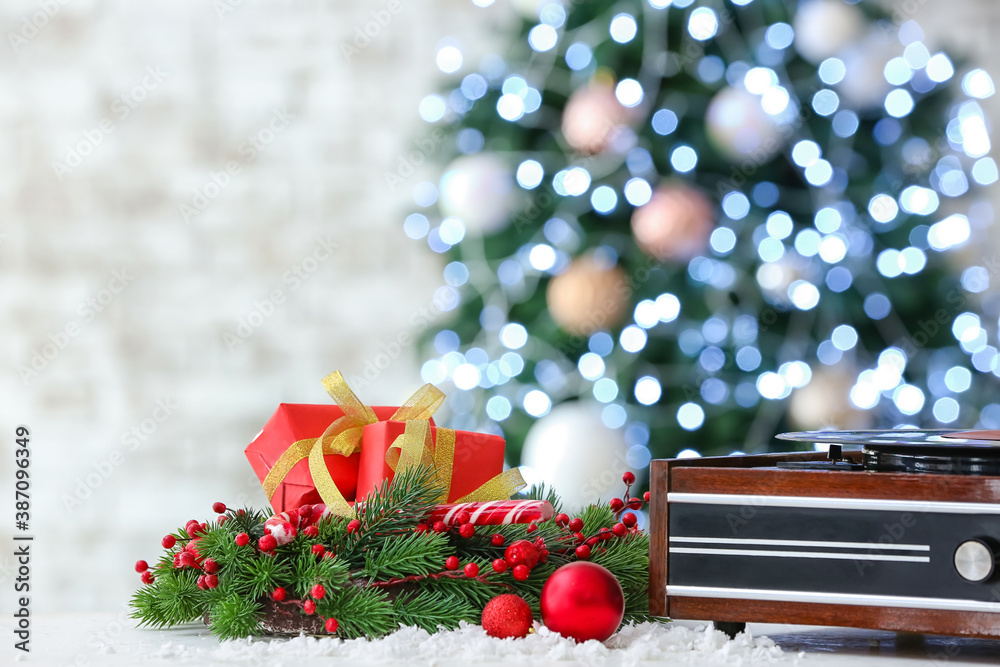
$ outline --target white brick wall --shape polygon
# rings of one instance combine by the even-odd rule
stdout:
[[[0,8],[0,267],[0,334],[8,372],[0,374],[4,455],[0,462],[1,488],[10,488],[12,427],[23,422],[33,428],[33,532],[37,535],[33,601],[35,611],[116,610],[139,582],[130,567],[137,558],[155,558],[160,535],[191,517],[209,517],[212,500],[266,502],[241,452],[279,402],[326,402],[319,380],[332,369],[359,374],[382,342],[395,338],[439,286],[438,258],[402,234],[401,222],[416,175],[392,192],[383,180],[421,130],[415,111],[419,99],[435,88],[434,51],[439,38],[455,35],[473,64],[509,17],[505,8],[478,9],[466,0],[399,0],[401,11],[349,62],[340,50],[388,1],[330,0],[276,3],[257,0],[67,0],[35,35],[14,49],[9,36],[40,10],[37,0],[6,0]],[[927,22],[965,45],[962,31],[975,29],[979,58],[991,50],[981,26],[998,26],[997,7],[984,2],[924,3],[918,12],[944,16]],[[373,403],[397,402],[420,384],[412,348],[361,396]],[[232,353],[222,339],[276,288],[287,300]],[[188,223],[177,209],[231,160],[241,171]],[[15,368],[74,322],[80,330],[34,379],[22,383]],[[296,290],[281,278],[329,235],[340,247]],[[278,107],[296,116],[254,159],[240,153],[240,143],[266,125]],[[52,167],[107,118],[112,129],[81,163],[59,181]],[[117,449],[124,461],[71,513],[62,501]],[[121,435],[146,420],[164,397],[178,403],[175,412],[131,452]],[[124,267],[135,278],[89,321],[78,309]],[[7,495],[0,501],[0,543],[10,544],[12,507]],[[163,81],[140,89],[149,66],[167,73]],[[7,591],[11,559],[0,555],[0,587]],[[144,98],[126,113],[114,101],[124,94]],[[220,18],[215,8],[229,4],[233,10]]]

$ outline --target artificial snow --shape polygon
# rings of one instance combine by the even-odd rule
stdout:
[[[249,639],[223,642],[213,649],[183,647],[175,643],[166,643],[149,657],[204,663],[296,664],[296,660],[315,658],[335,658],[369,665],[383,663],[407,663],[456,664],[509,662],[523,665],[564,662],[587,665],[633,667],[643,663],[664,661],[684,665],[751,665],[799,662],[799,657],[785,653],[770,639],[743,633],[731,640],[724,634],[708,626],[693,627],[671,624],[647,623],[624,627],[607,642],[588,641],[579,644],[541,627],[524,639],[497,639],[487,636],[481,626],[462,623],[458,629],[433,633],[414,627],[405,627],[390,635],[376,640],[361,639],[347,640],[301,636],[290,639]]]

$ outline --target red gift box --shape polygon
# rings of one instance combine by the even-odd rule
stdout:
[[[300,440],[320,437],[331,423],[345,414],[337,405],[281,404],[259,434],[245,449],[245,453],[259,480],[263,483],[272,467],[291,445]],[[278,486],[270,502],[276,513],[298,508],[305,504],[314,504],[322,502],[311,476],[308,459],[304,458],[296,463]],[[349,456],[327,455],[323,458],[337,488],[349,502],[354,500],[358,486],[359,465],[362,457],[359,452]],[[391,406],[373,406],[376,417],[381,420],[388,420],[399,408]],[[401,430],[406,424],[402,422],[392,422],[400,424]]]
[[[455,431],[455,444],[452,479],[446,502],[454,502],[472,492],[499,474],[503,472],[505,441],[501,436],[467,431]],[[394,473],[386,462],[386,453],[397,438],[405,432],[406,421],[380,421],[363,428],[362,449],[359,462],[355,497],[360,500],[379,487],[384,479],[392,480]],[[432,437],[436,443],[438,429],[431,423]]]

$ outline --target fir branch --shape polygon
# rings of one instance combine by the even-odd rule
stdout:
[[[562,506],[561,499],[556,492],[554,487],[548,486],[544,483],[532,485],[523,495],[523,499],[541,500],[548,501],[553,507],[554,514],[562,513]]]
[[[404,577],[408,575],[419,575],[440,570],[451,550],[446,533],[423,532],[387,538],[378,550],[370,550],[365,553],[365,564],[362,575],[374,579],[390,577]]]
[[[175,625],[200,619],[205,610],[207,599],[196,583],[198,574],[193,570],[176,570],[170,574],[161,574],[150,587],[154,589],[155,598],[152,603],[154,617],[164,619],[164,625]]]
[[[235,639],[252,636],[260,633],[261,608],[255,599],[234,593],[221,600],[210,609],[209,616],[210,628],[213,634],[222,640]]]
[[[481,619],[481,606],[472,603],[467,599],[438,590],[429,590],[418,593],[399,595],[393,603],[393,612],[400,623],[409,626],[416,626],[432,633],[440,628],[451,629],[457,628],[460,621],[479,623]]]
[[[324,618],[336,618],[339,624],[338,635],[347,638],[383,636],[397,629],[398,624],[394,617],[392,604],[385,593],[379,589],[356,586],[348,586],[334,591],[328,591],[325,597],[317,602],[317,613]]]
[[[227,520],[223,525],[228,531],[234,535],[244,532],[251,536],[252,538],[257,539],[263,535],[263,523],[272,515],[270,508],[266,511],[259,510],[249,507],[245,507],[237,510],[228,509],[226,513]]]
[[[262,556],[250,560],[241,578],[239,592],[248,596],[252,599],[270,595],[276,587],[291,581],[292,567],[288,560],[275,557]],[[226,577],[219,581],[225,581],[229,578]]]
[[[649,555],[648,536],[641,534],[629,534],[621,538],[613,539],[599,543],[600,547],[594,550],[591,561],[605,567],[614,574],[625,590],[645,590],[648,584],[649,570]]]
[[[294,556],[291,561],[291,568],[290,583],[296,595],[305,598],[314,584],[321,583],[327,587],[333,588],[345,586],[349,578],[348,563],[339,557],[330,558],[318,557],[310,552],[305,552]]]
[[[589,505],[583,509],[579,516],[583,520],[584,526],[583,532],[587,537],[596,535],[601,528],[610,528],[617,522],[612,511],[607,503]]]

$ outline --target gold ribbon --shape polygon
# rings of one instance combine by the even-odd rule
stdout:
[[[450,429],[436,428],[436,443],[433,437],[429,422],[422,420],[409,420],[403,434],[397,437],[386,453],[386,462],[393,471],[397,473],[417,465],[432,466],[444,490],[437,502],[441,503],[447,502],[454,470],[454,455],[456,439],[456,432]],[[517,468],[511,468],[492,478],[472,492],[454,500],[455,503],[497,500],[505,500],[527,485]]]
[[[373,410],[361,402],[347,384],[338,370],[323,379],[324,388],[345,414],[329,425],[320,437],[296,441],[277,460],[262,483],[266,495],[270,501],[278,487],[293,467],[304,458],[309,458],[309,467],[313,482],[321,498],[332,513],[347,517],[354,517],[354,510],[337,487],[323,458],[328,455],[350,456],[359,450],[364,426],[378,421]],[[391,416],[390,420],[407,421],[415,419],[428,420],[445,399],[444,393],[432,385],[426,384],[414,394]]]
[[[329,425],[320,437],[296,441],[280,456],[263,481],[263,488],[269,500],[293,467],[304,458],[308,458],[311,477],[320,497],[332,514],[353,518],[356,512],[337,487],[325,462],[326,455],[349,456],[360,450],[364,426],[379,421],[373,410],[361,402],[347,384],[338,370],[324,378],[322,385],[345,414]],[[456,431],[438,427],[436,443],[428,420],[445,399],[444,393],[430,384],[425,384],[394,412],[389,420],[406,422],[405,433],[397,438],[386,453],[386,462],[394,472],[420,465],[432,467],[445,491],[439,502],[446,502],[453,475]],[[527,485],[517,469],[509,469],[491,479],[472,492],[454,502],[469,502],[506,499]]]

